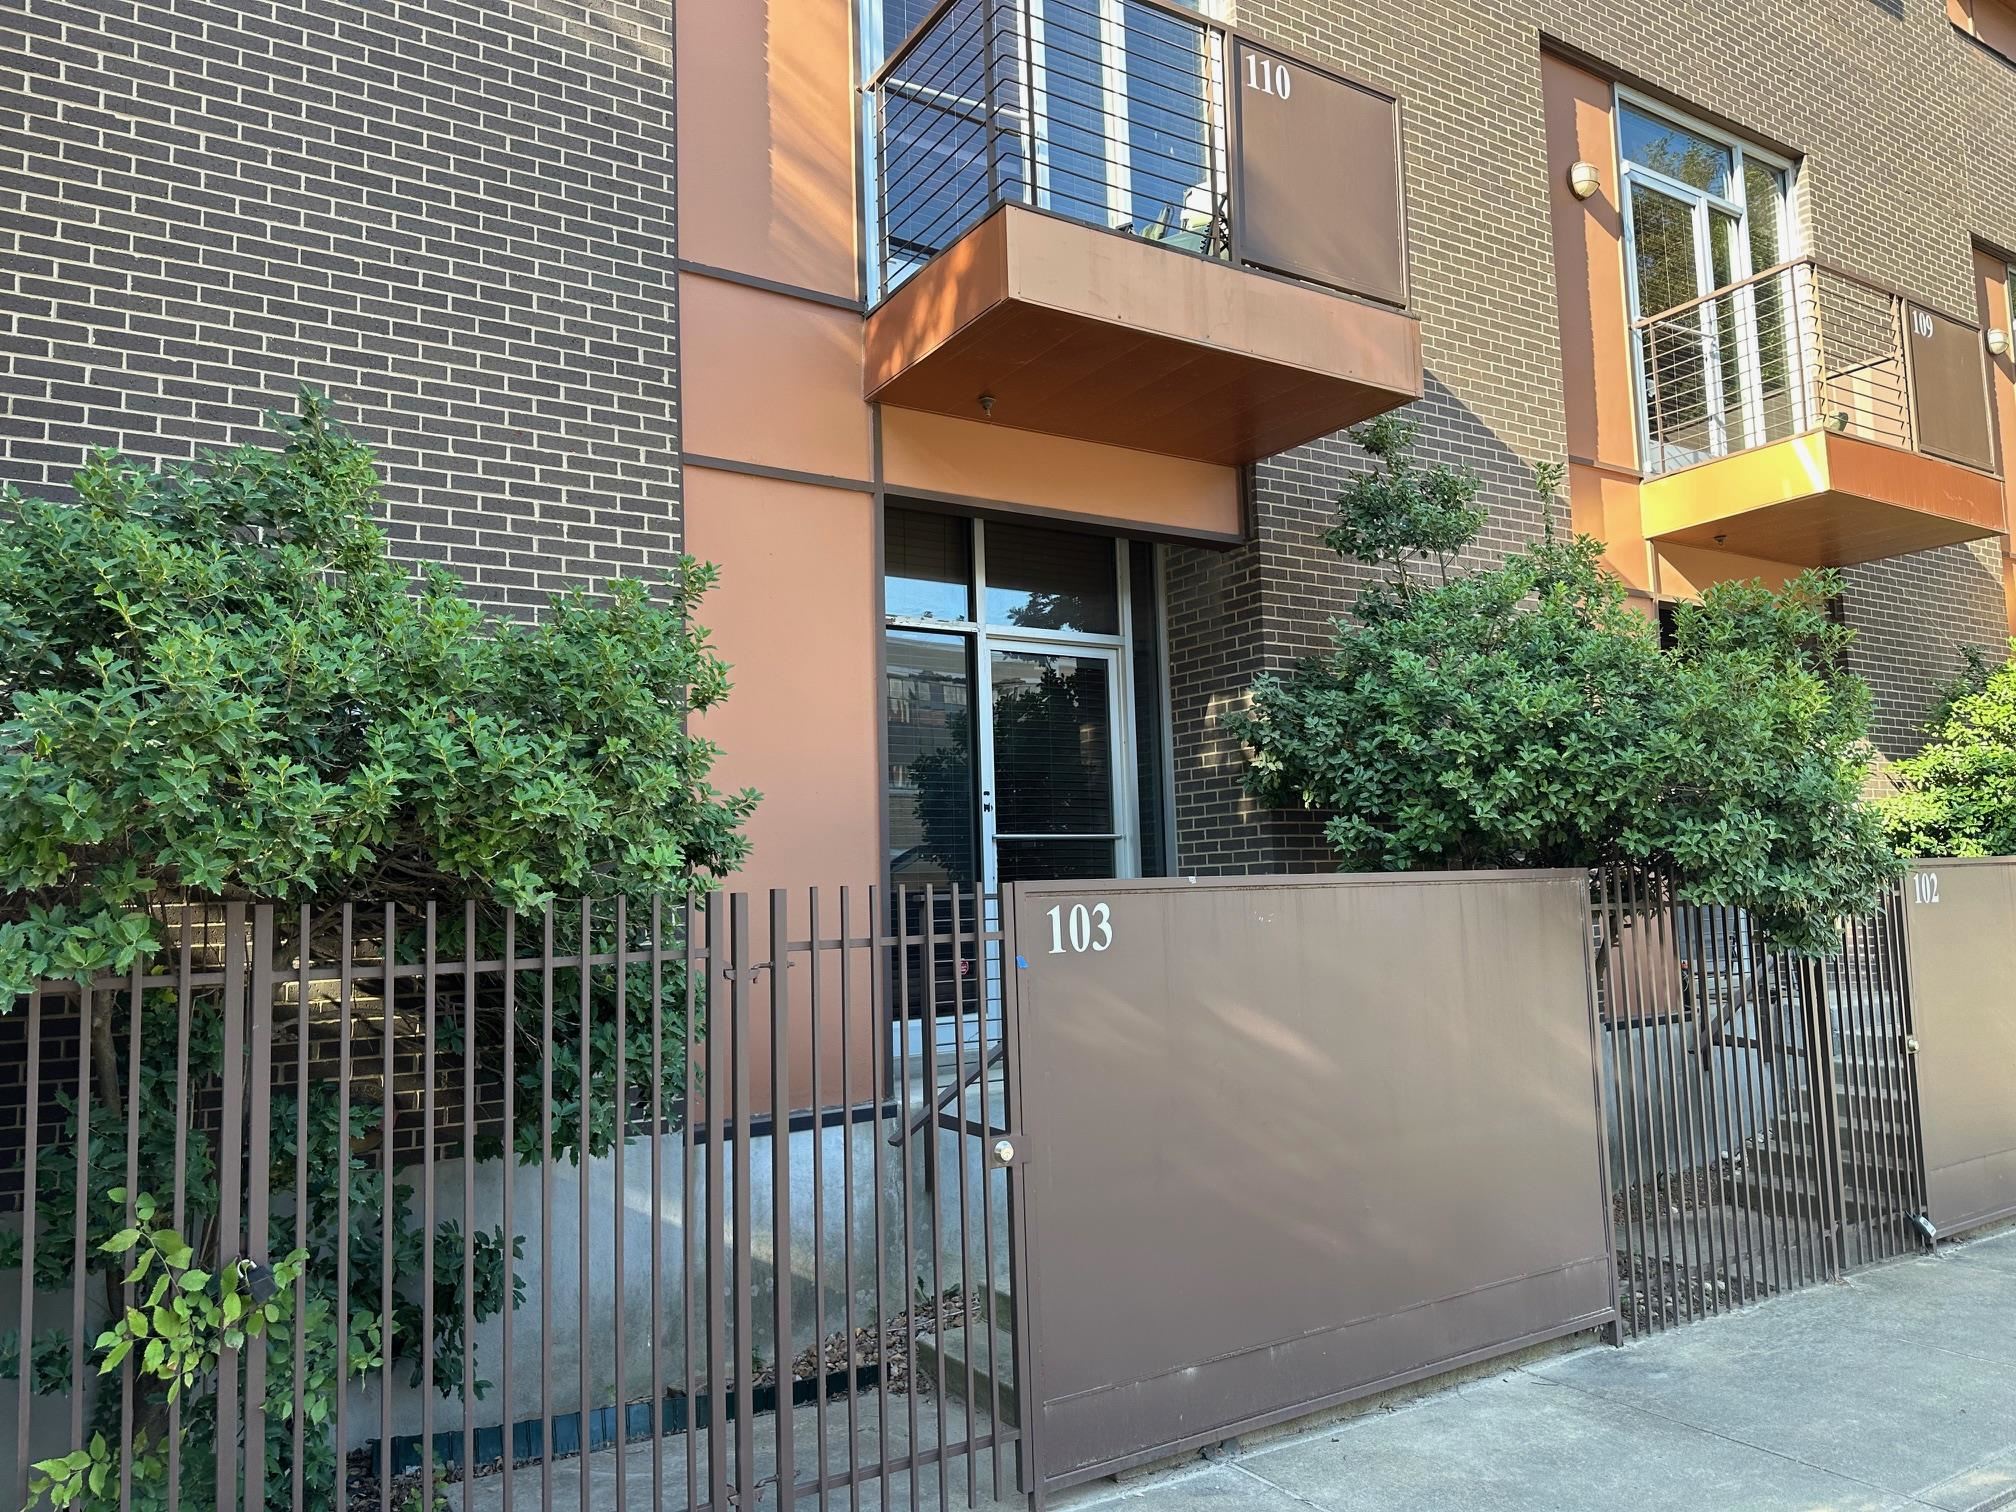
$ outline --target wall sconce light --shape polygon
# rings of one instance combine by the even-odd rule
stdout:
[[[1600,175],[1596,165],[1585,160],[1578,160],[1569,167],[1567,181],[1571,191],[1577,199],[1585,200],[1596,194],[1601,187]]]
[[[1984,338],[1987,349],[1993,356],[2000,357],[2008,355],[2011,349],[2011,339],[2009,331],[1999,328],[1991,328],[1985,334]]]

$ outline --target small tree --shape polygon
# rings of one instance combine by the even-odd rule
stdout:
[[[1484,522],[1474,477],[1413,462],[1414,427],[1387,417],[1353,433],[1375,463],[1344,492],[1327,544],[1375,569],[1350,621],[1339,621],[1330,655],[1255,683],[1250,708],[1227,721],[1251,753],[1246,786],[1269,805],[1301,804],[1327,815],[1326,834],[1346,870],[1628,865],[1672,875],[1686,900],[1744,906],[1785,946],[1816,953],[1832,949],[1836,919],[1869,908],[1898,865],[1860,791],[1871,763],[1865,739],[1869,692],[1844,666],[1850,633],[1826,614],[1839,585],[1828,573],[1805,574],[1778,594],[1755,584],[1720,584],[1677,612],[1677,643],[1669,652],[1601,563],[1601,543],[1546,534],[1493,568],[1460,569]],[[1541,495],[1551,514],[1556,475],[1541,474]]]
[[[2016,659],[1991,669],[1978,652],[1966,657],[1966,668],[1944,692],[1928,728],[1929,741],[1918,754],[1895,763],[1890,770],[1898,788],[1878,802],[1892,841],[1906,854],[1924,856],[1999,856],[2016,854]]]
[[[76,475],[74,501],[0,498],[0,914],[0,1007],[37,980],[123,973],[173,940],[194,898],[475,902],[479,941],[463,940],[462,908],[444,911],[437,950],[496,957],[506,908],[537,908],[559,894],[675,897],[704,888],[741,858],[755,794],[720,795],[707,780],[717,752],[687,722],[728,692],[727,670],[692,617],[713,571],[688,561],[669,584],[613,581],[599,598],[567,593],[535,627],[491,620],[441,571],[414,587],[387,552],[372,454],[331,422],[325,401],[306,392],[277,452],[248,447],[163,473],[101,454]],[[168,1404],[180,1399],[184,1505],[203,1502],[222,1456],[211,1388],[220,1348],[267,1349],[267,1487],[247,1499],[282,1504],[293,1472],[294,1310],[300,1309],[308,1505],[339,1508],[346,1483],[329,1436],[338,1330],[346,1331],[352,1377],[395,1365],[414,1387],[481,1394],[484,1382],[464,1379],[463,1256],[475,1273],[468,1314],[479,1323],[517,1306],[519,1236],[419,1223],[404,1151],[387,1174],[369,1152],[385,1110],[364,1099],[349,1104],[346,1148],[336,1086],[322,1081],[273,1093],[270,1187],[291,1191],[300,1138],[310,1185],[296,1194],[309,1247],[294,1251],[295,1214],[276,1218],[267,1239],[281,1291],[252,1297],[230,1261],[239,1240],[221,1233],[216,1092],[224,1068],[222,990],[199,989],[189,1007],[187,1095],[177,1103],[178,1007],[171,992],[148,1002],[136,1044],[127,994],[102,988],[91,996],[92,1084],[65,1091],[55,1140],[70,1148],[87,1107],[95,1130],[134,1131],[133,1180],[123,1138],[93,1138],[87,1197],[72,1160],[43,1160],[37,1171],[37,1282],[66,1285],[76,1227],[115,1320],[88,1349],[95,1369],[136,1368],[137,1410],[129,1451],[138,1506],[168,1497]],[[571,1115],[553,1120],[554,1154],[579,1160],[611,1149],[653,1089],[638,1075],[618,1108],[611,1065],[619,1036],[634,1067],[651,1060],[652,983],[601,969],[555,973],[551,1035],[517,1017],[518,1126],[476,1138],[477,1159],[537,1156],[543,1090]],[[38,1466],[37,1492],[58,1506],[118,1504],[117,1393],[96,1405],[99,1433],[73,1455]],[[501,1021],[483,1001],[438,1013],[444,1047],[501,1076]],[[34,1391],[66,1390],[73,1342],[58,1328],[0,1351]],[[556,948],[609,950],[613,938],[584,939],[578,910],[556,911]],[[660,1000],[663,1046],[683,1043],[684,993],[673,980]],[[395,1021],[418,1010],[411,982],[389,988],[382,1012],[388,1054]],[[364,947],[409,962],[422,948],[411,928]],[[347,1231],[350,1290],[337,1294],[332,1256]],[[435,1366],[429,1382],[418,1366],[430,1302]],[[583,1077],[579,1049],[586,1014],[596,1069]],[[664,1092],[681,1083],[682,1059],[664,1054]],[[168,1192],[182,1195],[182,1230],[166,1225]],[[187,1119],[187,1162],[177,1171],[178,1120]],[[387,1275],[395,1296],[389,1323],[379,1315]],[[432,1297],[416,1282],[432,1252]]]

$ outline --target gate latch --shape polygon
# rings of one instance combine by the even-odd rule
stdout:
[[[1905,1035],[1904,1047],[1907,1054],[1912,1055],[1919,1053],[1919,1042],[1916,1035]]]
[[[1014,1137],[1004,1136],[996,1139],[989,1149],[988,1156],[988,1163],[995,1168],[1007,1168],[1016,1163],[1022,1156]]]

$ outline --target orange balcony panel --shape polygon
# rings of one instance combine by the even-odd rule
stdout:
[[[1410,314],[1014,206],[1002,207],[921,269],[871,314],[867,322],[864,391],[869,399],[889,405],[1219,464],[1255,461],[1422,397],[1423,379],[1419,322]]]
[[[1813,432],[1646,480],[1640,498],[1645,537],[1806,566],[1846,566],[1996,535],[2004,530],[2002,482],[1990,474],[1893,446],[1829,432]]]

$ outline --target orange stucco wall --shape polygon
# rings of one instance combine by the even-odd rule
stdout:
[[[686,509],[689,551],[721,569],[721,581],[701,614],[731,667],[736,690],[723,705],[696,721],[697,730],[722,747],[719,785],[758,788],[765,796],[749,828],[754,851],[737,885],[753,887],[870,882],[879,870],[876,764],[880,704],[874,695],[879,633],[875,620],[874,505],[869,494],[695,468],[687,476]]]
[[[852,6],[832,0],[681,0],[676,9],[680,252],[688,260],[851,298],[859,292]]]
[[[1081,515],[1094,520],[1128,525],[1139,531],[1233,539],[1241,529],[1238,475],[1233,468],[1031,433],[918,411],[885,408],[882,414],[884,476],[890,491],[987,500],[1032,510]]]
[[[870,413],[860,396],[863,321],[855,312],[689,272],[680,276],[682,445],[690,453],[866,482],[873,476]]]

